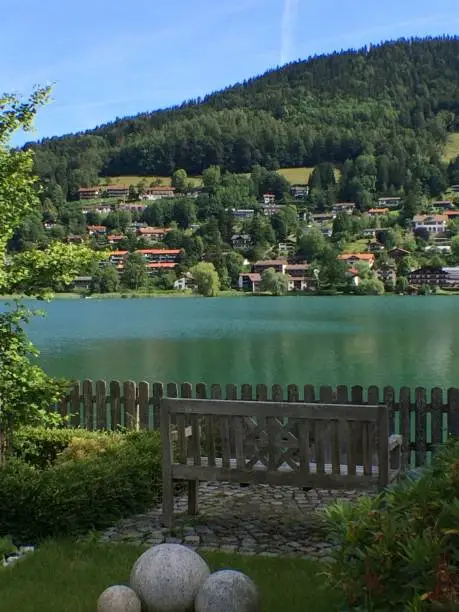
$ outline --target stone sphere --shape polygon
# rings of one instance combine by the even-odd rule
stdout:
[[[209,576],[205,582],[201,585],[195,600],[195,612],[260,612],[260,600],[257,588],[254,582],[247,576],[240,572],[232,570],[222,570],[216,572]]]
[[[141,602],[139,598],[133,590],[127,586],[121,585],[115,585],[107,588],[100,596],[97,603],[97,612],[141,612]]]
[[[144,607],[144,612],[193,612],[195,597],[201,585],[210,575],[210,569],[204,560],[194,551],[184,546],[177,544],[160,544],[150,548],[138,558],[132,569],[130,577],[130,586],[138,595]]]

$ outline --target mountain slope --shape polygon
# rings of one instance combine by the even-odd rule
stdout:
[[[342,52],[298,62],[205,97],[174,108],[119,120],[84,133],[45,140],[35,146],[37,171],[48,184],[58,183],[67,197],[74,195],[78,186],[96,183],[99,175],[169,175],[177,168],[184,168],[191,174],[200,174],[208,165],[216,164],[235,172],[248,172],[256,163],[270,168],[314,165],[326,161],[341,165],[364,154],[385,158],[384,163],[400,168],[400,179],[389,181],[396,189],[406,185],[409,168],[439,160],[449,133],[459,128],[459,37],[397,41],[365,49]]]

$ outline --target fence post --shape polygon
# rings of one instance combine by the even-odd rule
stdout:
[[[459,436],[459,389],[455,388],[449,388],[448,391],[448,434],[456,437]]]

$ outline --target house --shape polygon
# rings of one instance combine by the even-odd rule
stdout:
[[[153,263],[157,264],[164,263],[171,263],[175,265],[181,252],[181,249],[140,249],[135,251],[143,256],[147,263]]]
[[[108,204],[103,204],[93,207],[89,207],[87,206],[81,209],[81,213],[85,215],[86,215],[90,212],[94,212],[100,214],[107,214],[111,212],[112,210],[112,206]]]
[[[309,278],[292,276],[288,275],[288,292],[295,291],[306,291],[309,286]]]
[[[139,237],[141,237],[157,242],[163,241],[167,233],[171,231],[171,228],[162,228],[152,227],[146,226],[148,227],[141,227],[137,229],[137,233]]]
[[[297,220],[300,221],[306,222],[308,219],[308,211],[306,210],[301,210],[297,212]]]
[[[442,267],[425,266],[412,271],[408,275],[408,280],[411,286],[419,286],[426,284],[439,287],[446,284],[447,274]]]
[[[184,291],[187,289],[192,289],[195,284],[193,277],[190,272],[187,272],[181,277],[177,279],[174,283],[174,289],[182,291]]]
[[[353,202],[336,202],[332,209],[333,213],[338,214],[346,213],[347,214],[352,214],[356,209],[356,204]]]
[[[432,215],[414,215],[413,222],[414,230],[425,230],[431,233],[443,233],[446,231],[448,220],[448,216],[445,214],[434,214]]]
[[[56,225],[56,223],[49,222],[45,222],[43,225],[44,229],[47,230],[52,230]]]
[[[90,236],[95,235],[104,235],[107,233],[107,229],[105,226],[101,225],[88,225],[87,227],[87,231]]]
[[[433,245],[429,245],[425,247],[424,246],[424,251],[430,252],[431,251],[435,253],[444,253],[448,254],[451,253],[451,247],[450,245],[440,244],[437,244]]]
[[[442,201],[436,201],[432,202],[432,206],[442,211],[453,209],[454,209],[454,205],[452,201],[450,200],[446,200]]]
[[[323,235],[328,238],[331,238],[333,234],[333,229],[330,227],[321,227],[320,230]]]
[[[371,269],[375,262],[375,257],[373,253],[346,253],[338,255],[338,260],[343,261],[348,265],[353,266],[359,262],[363,262],[368,264]]]
[[[97,198],[100,194],[100,187],[80,187],[78,190],[79,199],[82,200],[89,200]]]
[[[129,186],[125,184],[121,184],[117,185],[108,185],[105,187],[108,197],[112,197],[123,198],[127,197],[129,194]]]
[[[445,286],[450,287],[459,287],[459,267],[444,267],[443,270],[446,275]]]
[[[370,253],[375,253],[384,250],[384,245],[383,245],[379,242],[376,240],[370,240],[368,244],[367,249]]]
[[[254,216],[254,210],[252,209],[232,209],[232,213],[234,218],[243,219],[248,219]]]
[[[142,214],[140,213],[144,212],[148,205],[134,202],[129,202],[131,203],[124,203],[119,206],[119,210],[127,211]]]
[[[397,261],[402,259],[407,256],[410,255],[410,251],[404,249],[399,247],[394,247],[388,251],[388,255],[393,259]]]
[[[253,272],[262,274],[266,269],[273,268],[276,272],[285,273],[285,268],[287,264],[287,259],[278,259],[276,260],[266,260],[258,261],[253,264]]]
[[[389,212],[389,208],[385,207],[386,208],[370,208],[368,211],[368,215],[374,217],[383,216],[388,214]]]
[[[459,210],[451,210],[449,211],[445,211],[444,214],[448,219],[448,221],[455,220],[453,219],[459,218]]]
[[[401,198],[399,197],[382,197],[378,199],[378,208],[388,207],[391,210],[397,209],[400,207],[401,203]]]
[[[345,275],[352,287],[358,287],[360,283],[360,280],[359,271],[353,266],[347,270],[345,274]]]
[[[146,265],[147,270],[150,275],[158,272],[161,271],[173,270],[176,266],[177,264],[174,262],[157,262],[153,261],[155,262],[147,262]]]
[[[69,234],[66,239],[67,242],[73,244],[80,244],[84,242],[85,241],[85,237],[81,235],[79,235]]]
[[[264,193],[262,197],[263,197],[263,204],[266,205],[274,205],[275,201],[275,194],[271,193]]]
[[[277,213],[281,211],[282,207],[271,204],[267,204],[265,205],[261,205],[261,210],[264,215],[270,217]]]
[[[87,290],[91,288],[92,280],[92,276],[79,276],[75,278],[71,284],[71,289],[74,290]]]
[[[175,188],[170,186],[157,186],[155,187],[151,187],[146,189],[140,198],[144,200],[148,200],[152,201],[157,200],[164,198],[173,198],[175,195]]]
[[[309,192],[309,188],[307,184],[293,184],[290,189],[290,193],[294,198],[299,199],[303,199],[308,196]]]
[[[455,193],[459,193],[459,185],[451,185],[449,189]]]
[[[334,213],[316,213],[318,214],[313,214],[312,217],[313,222],[318,223],[316,224],[330,223],[336,218],[336,214]]]
[[[316,280],[314,274],[310,270],[309,264],[302,262],[303,263],[289,264],[285,265],[285,272],[288,276],[288,291],[303,291],[315,288]]]
[[[384,283],[392,283],[394,286],[397,278],[396,272],[393,266],[386,265],[380,267],[376,272],[377,277]]]
[[[116,250],[118,251],[113,251],[109,254],[108,258],[108,262],[113,265],[117,267],[118,269],[122,269],[124,266],[124,262],[127,257],[129,253],[129,251],[125,250]]]
[[[248,234],[234,234],[231,239],[231,241],[233,248],[245,249],[249,249],[252,245],[252,239],[250,235]]]
[[[238,286],[241,291],[242,290],[250,291],[253,293],[259,291],[260,287],[261,279],[261,275],[258,273],[239,273]]]
[[[376,236],[376,232],[379,231],[378,228],[367,228],[362,230],[361,235],[362,237],[375,238]]]
[[[108,243],[112,245],[115,244],[117,244],[122,241],[126,238],[124,235],[109,235],[107,238]]]

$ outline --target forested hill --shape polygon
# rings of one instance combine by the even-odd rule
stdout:
[[[74,196],[78,187],[98,183],[98,175],[170,175],[176,168],[183,168],[191,174],[199,174],[209,165],[217,165],[234,172],[247,172],[257,163],[271,169],[288,166],[312,166],[325,161],[340,165],[349,160],[371,157],[376,164],[384,163],[388,173],[386,188],[406,188],[413,174],[422,179],[420,168],[424,166],[439,166],[441,153],[449,131],[459,130],[459,38],[446,38],[402,40],[359,50],[344,51],[291,64],[230,88],[170,109],[118,120],[83,133],[44,140],[35,145],[37,171],[48,185],[60,184],[66,197]]]

